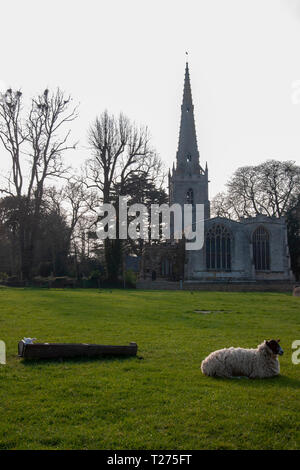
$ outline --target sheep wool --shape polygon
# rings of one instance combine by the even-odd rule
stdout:
[[[277,355],[273,353],[271,349],[267,345],[265,341],[255,349],[233,348],[234,347],[218,350],[213,352],[201,362],[201,367],[202,373],[208,376],[219,377],[230,377],[245,376],[251,378],[264,378],[273,377],[279,375],[280,367]]]

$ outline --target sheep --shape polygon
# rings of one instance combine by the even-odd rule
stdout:
[[[216,377],[225,377],[230,378],[243,376],[250,378],[264,378],[273,377],[279,375],[280,369],[279,361],[277,356],[283,354],[283,351],[279,344],[280,340],[273,340],[266,340],[255,349],[233,348],[234,347],[218,350],[213,352],[202,361],[201,366],[201,370],[204,375]]]

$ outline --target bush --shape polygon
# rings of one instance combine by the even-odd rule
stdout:
[[[136,274],[130,269],[125,272],[125,283],[126,287],[136,288]]]
[[[0,281],[3,282],[7,281],[8,277],[9,278],[8,274],[4,272],[0,272]]]
[[[52,263],[48,262],[41,262],[39,266],[39,275],[42,277],[46,277],[50,276],[50,275],[52,271]]]
[[[91,280],[96,280],[101,279],[102,275],[102,273],[98,270],[97,269],[92,271],[91,272],[88,279]]]
[[[100,286],[101,288],[110,289],[123,289],[124,287],[124,281],[119,279],[115,281],[109,280],[110,279],[105,279],[101,281],[101,285]]]

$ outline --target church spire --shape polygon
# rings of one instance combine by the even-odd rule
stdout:
[[[196,134],[194,115],[194,108],[192,98],[189,69],[188,61],[186,62],[183,98],[181,109],[181,118],[178,147],[177,156],[177,169],[180,173],[189,177],[193,175],[199,174],[200,170],[199,159],[199,155]]]
[[[169,198],[171,204],[175,203],[179,204],[183,207],[186,204],[193,204],[194,211],[197,204],[204,204],[204,219],[210,218],[210,203],[208,197],[208,169],[206,164],[205,170],[200,166],[199,159],[199,154],[197,142],[194,115],[194,109],[192,97],[189,70],[189,66],[186,62],[183,96],[181,111],[181,117],[178,148],[176,158],[176,167],[172,169],[171,176],[169,179]]]

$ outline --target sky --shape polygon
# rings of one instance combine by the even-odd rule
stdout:
[[[72,125],[73,141],[79,141],[78,149],[67,154],[66,161],[78,170],[90,153],[87,142],[87,131],[94,118],[105,110],[117,114],[121,111],[136,123],[147,125],[152,137],[152,143],[168,168],[176,158],[186,55],[184,51],[189,51],[189,63],[200,159],[202,166],[208,163],[211,197],[223,189],[228,178],[240,166],[259,163],[269,158],[300,161],[300,0],[91,0],[79,1],[11,0],[2,3],[0,38],[1,49],[0,76],[0,88],[20,88],[27,99],[46,88],[60,87],[72,96],[75,104],[79,103],[80,116]],[[0,148],[0,169],[8,167],[8,155]]]

